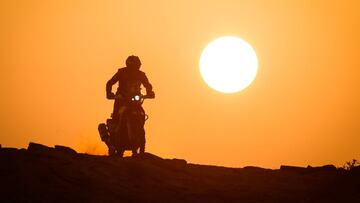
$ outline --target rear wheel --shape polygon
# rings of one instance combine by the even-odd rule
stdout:
[[[110,145],[109,147],[108,145],[108,155],[111,156],[115,156],[116,155],[116,151],[115,148]]]
[[[101,140],[104,142],[106,142],[107,141],[109,137],[109,133],[107,127],[105,123],[101,123],[98,125],[98,129],[100,136]]]

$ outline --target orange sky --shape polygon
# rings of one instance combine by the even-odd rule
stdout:
[[[105,147],[97,134],[97,125],[108,117],[113,103],[105,98],[105,82],[123,65],[127,56],[133,54],[138,55],[157,95],[156,100],[149,100],[143,105],[150,117],[146,124],[147,136],[147,150],[160,156],[182,158],[194,163],[211,164],[239,167],[249,165],[276,168],[281,164],[306,166],[332,163],[339,166],[353,158],[360,159],[360,2],[355,0],[334,1],[316,0],[290,1],[286,0],[212,1],[207,0],[167,1],[130,1],[108,0],[104,1],[76,0],[57,1],[47,0],[0,1],[0,84],[1,99],[0,104],[0,142],[3,146],[26,147],[30,140],[48,145],[60,144],[70,146],[79,151],[105,153]],[[211,40],[224,35],[238,36],[252,44],[259,58],[259,69],[257,77],[250,87],[239,93],[229,95],[215,92],[204,83],[199,73],[198,62],[202,50]]]

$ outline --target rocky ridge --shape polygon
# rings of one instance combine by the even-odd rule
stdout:
[[[69,147],[57,145],[53,147],[48,147],[40,144],[30,143],[27,149],[5,148],[0,146],[0,156],[1,202],[155,202],[296,202],[360,202],[360,167],[355,167],[350,170],[346,170],[330,165],[318,167],[310,167],[282,166],[278,169],[274,170],[250,166],[242,168],[231,168],[187,163],[184,159],[165,159],[149,153],[142,156],[124,158],[92,155],[78,153]]]

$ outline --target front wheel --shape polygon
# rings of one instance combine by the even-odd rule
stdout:
[[[115,156],[116,155],[116,151],[114,147],[108,147],[108,155],[111,156]]]
[[[127,131],[130,143],[133,153],[139,149],[140,147],[140,154],[144,153],[145,151],[145,132],[144,128],[145,120],[145,114],[144,110],[143,110],[140,105],[140,108],[130,109],[132,110],[128,112],[127,123]]]

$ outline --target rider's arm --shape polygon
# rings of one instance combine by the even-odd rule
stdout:
[[[113,92],[112,94],[112,86],[119,80],[118,78],[119,72],[117,72],[106,84],[106,95],[108,99],[114,99],[115,96]]]
[[[147,95],[151,95],[155,96],[153,90],[152,90],[153,88],[148,79],[146,75],[145,74],[144,72],[142,79],[142,81],[141,81],[143,85],[146,89],[146,91]]]

